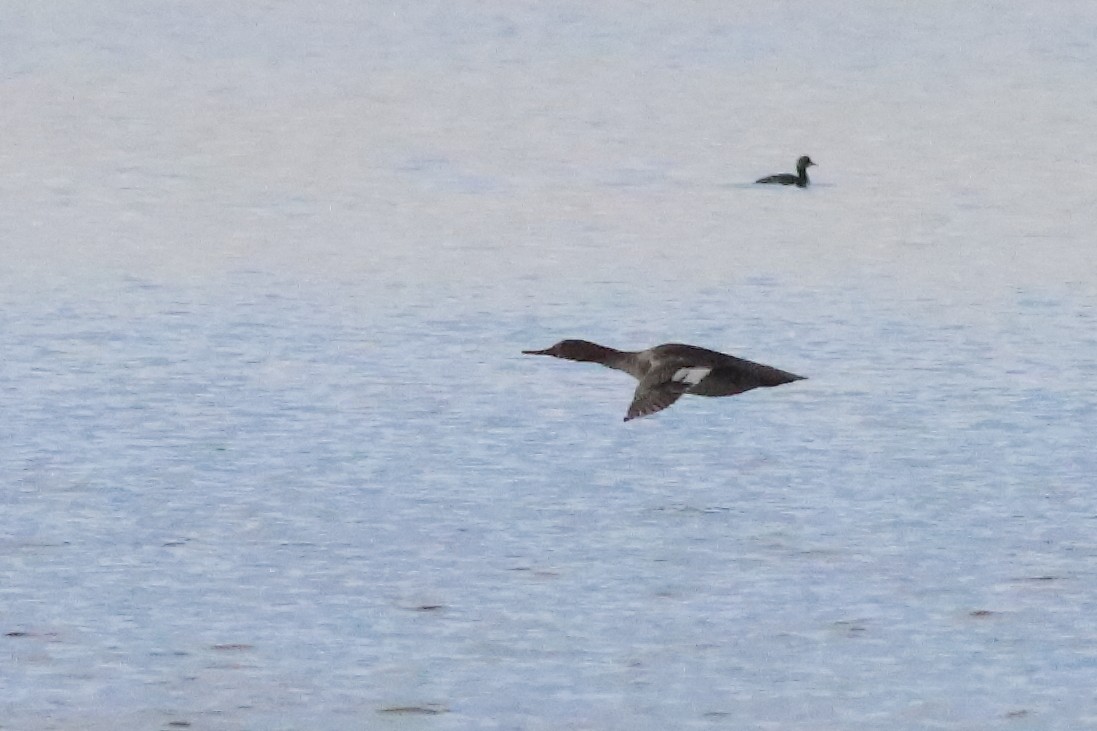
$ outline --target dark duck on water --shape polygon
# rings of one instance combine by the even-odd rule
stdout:
[[[788,173],[776,174],[758,179],[755,183],[764,184],[796,185],[801,188],[807,187],[810,183],[807,173],[807,168],[816,164],[806,155],[799,158],[796,165],[797,173],[795,175]]]

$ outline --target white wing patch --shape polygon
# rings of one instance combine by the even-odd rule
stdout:
[[[712,367],[684,367],[677,370],[670,379],[672,382],[683,383],[691,387],[695,386],[699,383],[712,371]]]

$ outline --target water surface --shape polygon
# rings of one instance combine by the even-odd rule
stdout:
[[[1097,429],[1093,184],[1076,163],[1093,155],[1095,17],[1085,2],[1036,10],[940,1],[911,10],[712,3],[517,6],[329,2],[319,6],[68,4],[6,8],[3,15],[4,99],[0,227],[0,644],[0,725],[24,729],[98,729],[190,723],[192,728],[851,729],[1083,728],[1097,720],[1097,554],[1092,435]],[[684,399],[659,416],[621,424],[634,384],[620,372],[520,355],[569,336],[626,348],[685,340],[805,374],[810,380],[729,399]],[[818,161],[810,190],[754,188],[751,179],[790,168],[801,153]]]

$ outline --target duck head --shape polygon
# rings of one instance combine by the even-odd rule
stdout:
[[[574,339],[567,339],[558,342],[550,347],[542,350],[522,350],[523,354],[546,355],[581,362],[602,362],[605,358],[608,348],[589,341]]]
[[[797,170],[802,174],[808,167],[817,165],[809,158],[811,157],[805,155],[800,157],[797,162]]]

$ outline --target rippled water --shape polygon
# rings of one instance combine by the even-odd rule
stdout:
[[[665,729],[1084,728],[1097,722],[1097,496],[1097,425],[1093,183],[1074,167],[1094,151],[1093,14],[1084,2],[1036,12],[940,1],[912,10],[785,4],[474,6],[326,3],[321,7],[70,5],[1,10],[6,99],[0,237],[0,645],[0,726],[20,729],[193,728]],[[805,374],[810,380],[729,399],[685,398],[658,416],[621,424],[635,383],[601,367],[519,355],[567,336],[628,348],[684,340]],[[819,162],[808,191],[751,187],[756,176],[788,170],[802,152]]]

